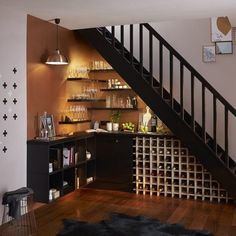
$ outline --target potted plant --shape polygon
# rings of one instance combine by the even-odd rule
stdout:
[[[118,111],[114,111],[111,113],[111,117],[112,127],[113,131],[118,131],[119,129],[119,123],[121,115],[121,113],[118,109]]]

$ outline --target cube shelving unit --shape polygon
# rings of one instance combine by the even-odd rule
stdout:
[[[227,203],[231,200],[228,196],[228,194],[204,167],[197,161],[196,157],[190,154],[188,149],[181,144],[181,141],[173,137],[159,136],[161,137],[135,137],[133,144],[133,191],[137,194],[175,197],[188,199],[203,200],[214,202],[220,202]]]

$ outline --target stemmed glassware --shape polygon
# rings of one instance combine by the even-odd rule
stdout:
[[[70,107],[69,105],[68,114],[69,118],[70,116],[71,121],[82,121],[87,119],[87,108],[85,106],[81,105],[71,105]]]

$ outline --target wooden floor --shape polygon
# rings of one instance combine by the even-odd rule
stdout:
[[[111,212],[116,212],[125,213],[131,215],[143,215],[159,219],[163,222],[174,223],[180,223],[191,229],[206,229],[210,231],[216,236],[236,236],[236,206],[234,205],[201,202],[192,200],[184,200],[161,197],[139,196],[133,193],[88,189],[80,189],[48,205],[43,206],[35,210],[36,218],[38,226],[38,232],[33,235],[42,236],[46,236],[55,235],[62,227],[62,218],[70,218],[92,222],[94,222],[108,218]]]
[[[61,198],[50,204],[41,206],[35,210],[36,219],[38,227],[38,232],[32,235],[37,236],[54,236],[63,227],[62,222],[62,218],[69,218],[93,222],[109,218],[109,214],[112,212],[116,212],[125,213],[129,215],[142,215],[152,217],[168,223],[180,223],[191,229],[206,229],[210,231],[216,236],[236,236],[236,206],[234,205],[202,202],[191,200],[184,200],[173,198],[143,196],[139,196],[133,193],[128,193],[106,190],[80,189]]]

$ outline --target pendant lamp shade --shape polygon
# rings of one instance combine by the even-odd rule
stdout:
[[[57,47],[55,51],[50,55],[49,56],[46,61],[46,64],[53,65],[67,65],[68,63],[68,59],[60,53],[60,51],[58,45],[58,26],[60,22],[60,19],[56,18],[55,21],[56,26],[57,24],[57,33],[56,37]]]
[[[59,49],[56,49],[48,58],[46,62],[46,64],[53,65],[64,65],[68,64],[68,62],[67,58],[60,53]]]

